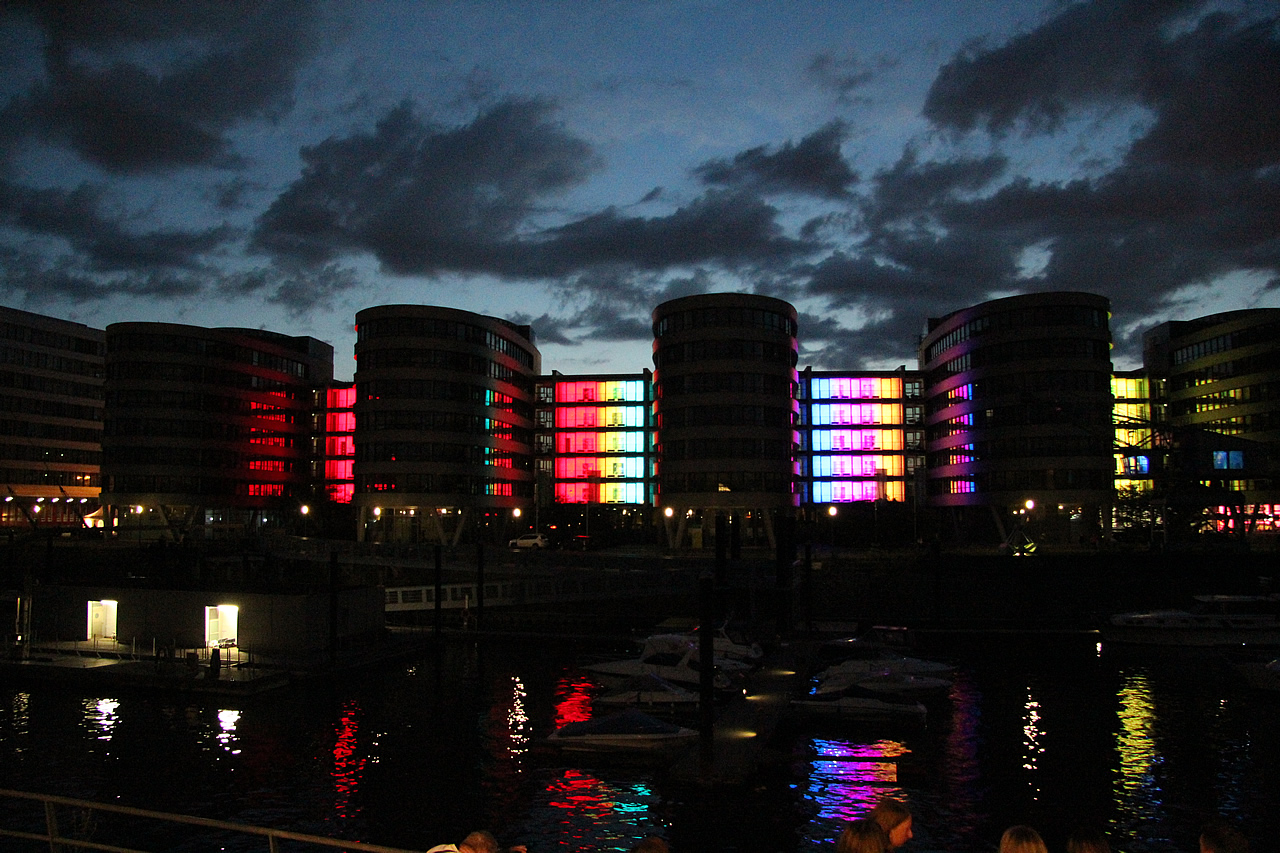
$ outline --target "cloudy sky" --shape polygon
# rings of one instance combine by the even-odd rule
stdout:
[[[1280,306],[1280,9],[1271,0],[1038,2],[951,0],[528,2],[134,2],[0,3],[0,303],[100,326],[127,319],[260,327],[334,343],[339,378],[351,377],[354,312],[390,302],[446,305],[533,324],[548,372],[635,372],[651,365],[650,309],[665,299],[699,292],[744,291],[784,297],[801,311],[802,363],[822,369],[911,365],[925,320],[997,295],[1063,289],[1098,292],[1112,299],[1117,367],[1136,366],[1136,340],[1153,323],[1238,308]]]

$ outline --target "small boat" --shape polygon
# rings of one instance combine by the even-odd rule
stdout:
[[[812,692],[802,699],[792,699],[790,705],[805,716],[824,719],[835,719],[865,722],[896,722],[923,723],[927,716],[927,710],[923,704],[908,698],[868,690],[852,683],[839,690],[826,693]]]
[[[682,635],[655,635],[647,640],[639,658],[584,664],[581,668],[599,677],[623,680],[639,675],[652,674],[685,687],[700,686],[701,680],[700,658],[698,646]],[[732,687],[732,680],[718,665],[712,677],[714,689],[725,691]]]
[[[1280,646],[1280,595],[1200,595],[1194,597],[1195,604],[1190,610],[1164,609],[1114,614],[1100,630],[1103,640],[1111,642],[1205,647],[1247,644],[1255,646]]]
[[[597,704],[612,706],[643,706],[672,708],[685,707],[696,707],[700,698],[698,694],[651,673],[646,673],[629,678],[616,689],[595,698]]]
[[[564,725],[547,738],[547,743],[562,750],[599,753],[652,753],[681,748],[696,742],[699,735],[698,731],[659,719],[634,709]]]
[[[814,693],[823,694],[838,692],[846,687],[855,685],[869,691],[900,696],[918,696],[942,692],[950,688],[952,684],[950,680],[924,675],[915,675],[889,670],[868,673],[852,672],[838,672],[820,680]]]

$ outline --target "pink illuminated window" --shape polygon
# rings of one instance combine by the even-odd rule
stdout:
[[[555,477],[563,479],[573,479],[596,478],[601,477],[601,461],[596,458],[582,458],[569,457],[555,459]]]

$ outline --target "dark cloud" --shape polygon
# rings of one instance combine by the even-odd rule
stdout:
[[[256,268],[249,271],[224,274],[216,284],[215,289],[219,294],[237,298],[250,297],[261,298],[269,304],[280,305],[294,318],[304,317],[317,310],[333,309],[337,295],[359,288],[362,284],[354,270],[333,264],[306,268],[277,265]]]
[[[326,141],[303,151],[304,172],[259,219],[254,236],[255,247],[298,262],[321,263],[342,255],[370,252],[396,274],[431,274],[443,271],[488,273],[514,278],[569,276],[596,266],[625,266],[648,270],[701,262],[742,263],[789,257],[812,247],[785,237],[776,221],[778,211],[749,191],[713,189],[668,215],[650,218],[626,216],[613,207],[540,232],[528,229],[531,218],[550,197],[580,183],[599,164],[589,145],[568,134],[553,119],[554,105],[540,100],[509,100],[492,108],[464,127],[431,127],[415,116],[410,104],[401,104],[378,123],[373,133]]]
[[[795,193],[830,199],[844,199],[859,179],[842,155],[841,146],[848,134],[847,124],[836,120],[793,144],[790,139],[774,152],[766,145],[740,152],[730,160],[720,159],[709,161],[695,168],[693,173],[706,184],[739,187],[751,187],[762,193]]]
[[[176,300],[194,297],[203,292],[205,276],[180,271],[164,270],[125,273],[107,276],[86,271],[65,258],[51,262],[42,256],[4,247],[0,249],[0,276],[5,282],[7,292],[27,305],[36,306],[55,304],[61,302],[84,303],[122,296],[166,300]]]
[[[46,142],[66,145],[109,172],[128,173],[196,165],[233,166],[237,159],[226,132],[245,120],[277,118],[291,108],[296,71],[315,46],[314,8],[300,2],[192,2],[180,3],[138,2],[37,3],[9,13],[36,19],[44,35],[44,78],[6,105],[0,116],[5,123],[16,122],[29,134]]]
[[[429,125],[415,115],[410,103],[401,104],[379,121],[372,133],[332,139],[303,150],[304,172],[259,219],[254,237],[255,246],[276,255],[313,263],[350,253],[371,252],[392,272],[407,274],[447,270],[508,272],[519,249],[515,244],[518,229],[546,198],[581,183],[599,164],[589,145],[567,133],[554,119],[554,105],[541,100],[509,100],[478,116],[471,124],[448,128]]]
[[[197,231],[170,230],[133,233],[123,228],[120,219],[102,213],[103,190],[86,185],[70,191],[59,189],[36,189],[0,180],[0,223],[38,237],[53,237],[65,241],[89,270],[108,272],[139,269],[196,268],[203,256],[217,249],[234,236],[233,230],[226,226]]]
[[[1098,0],[1068,6],[1061,14],[1032,31],[993,49],[975,42],[941,68],[926,98],[922,114],[936,125],[965,132],[984,124],[989,133],[1003,133],[1021,120],[1030,131],[1057,130],[1071,109],[1084,105],[1096,105],[1121,97],[1133,98],[1152,84],[1156,70],[1168,61],[1165,29],[1203,4],[1201,0]]]

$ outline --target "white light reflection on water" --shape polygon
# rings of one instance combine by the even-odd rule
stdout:
[[[86,720],[91,726],[99,731],[97,738],[104,741],[110,741],[112,737],[112,732],[119,721],[117,711],[120,703],[116,699],[105,698],[101,699],[87,699],[83,702],[86,713]]]
[[[1158,823],[1165,821],[1164,797],[1157,771],[1163,761],[1155,740],[1154,727],[1156,719],[1155,706],[1147,676],[1142,673],[1125,674],[1117,697],[1120,704],[1116,747],[1119,763],[1113,786],[1113,795],[1117,814],[1126,815],[1133,826],[1119,827],[1124,833],[1140,825]]]
[[[1042,739],[1045,733],[1042,727],[1041,706],[1028,688],[1023,710],[1023,737],[1022,741],[1023,753],[1023,768],[1031,773],[1028,782],[1032,792],[1032,798],[1037,801],[1041,791],[1036,774],[1039,768],[1039,763],[1045,751]]]
[[[220,731],[217,736],[217,740],[226,751],[233,755],[241,754],[234,732],[240,717],[240,711],[223,709],[218,711],[218,716]]]

